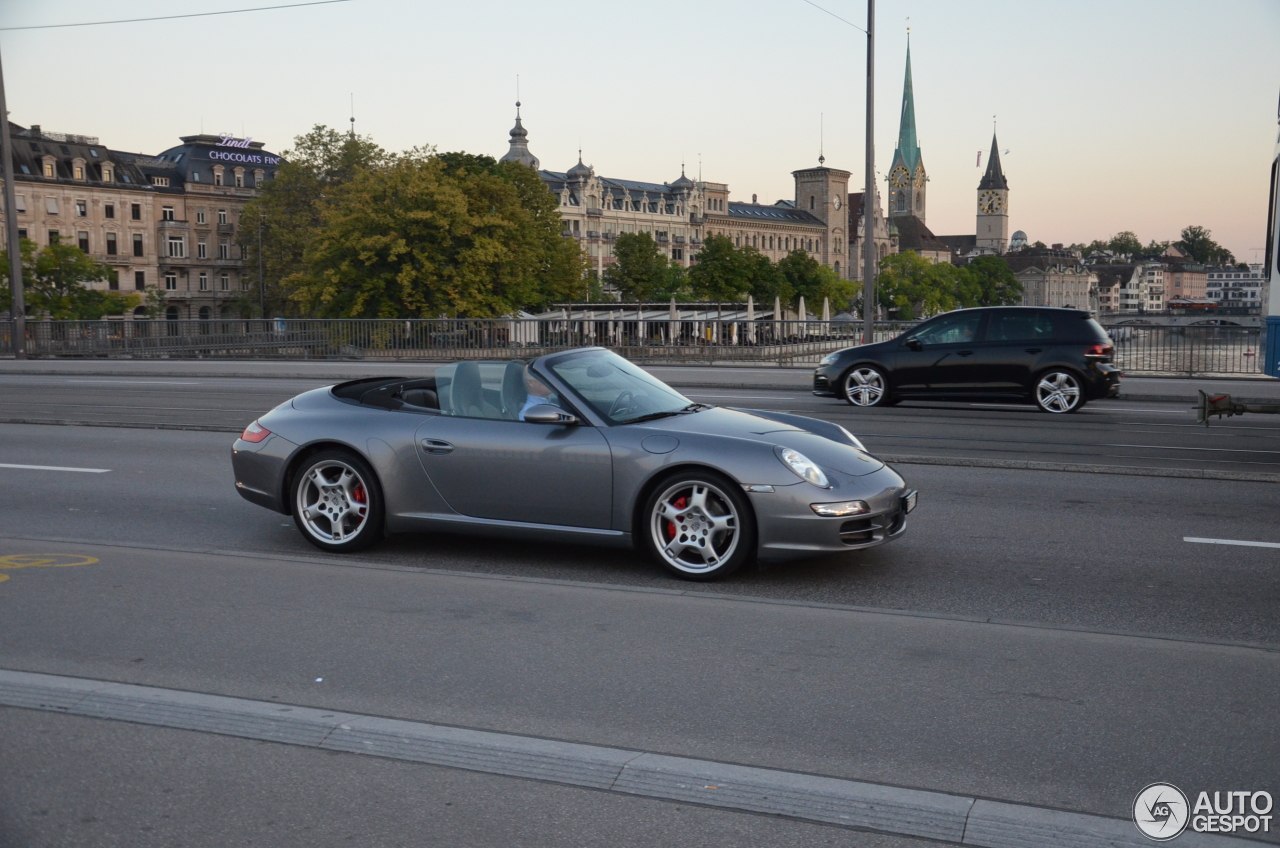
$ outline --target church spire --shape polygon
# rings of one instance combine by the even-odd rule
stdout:
[[[540,166],[539,160],[531,152],[528,147],[528,132],[523,128],[520,113],[521,102],[517,99],[516,106],[517,112],[514,126],[510,132],[509,151],[499,160],[503,162],[516,162],[537,170]]]
[[[916,127],[912,78],[910,47],[909,42],[907,48],[905,77],[900,120],[900,126],[897,147],[909,171],[913,171],[920,158]]]
[[[987,167],[979,186],[979,190],[987,190],[1008,189],[1007,181],[1003,173],[999,156],[999,150],[996,136],[993,131],[993,139]]]

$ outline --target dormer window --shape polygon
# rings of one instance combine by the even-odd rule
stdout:
[[[221,186],[225,183],[223,181],[225,168],[221,165],[215,165],[213,168],[214,175],[213,180],[215,186]]]
[[[169,187],[170,183],[169,177],[159,176],[154,175],[150,177],[152,185],[159,187]]]
[[[89,151],[90,155],[94,158],[98,158],[98,153],[96,149],[90,149]]]
[[[265,172],[261,168],[254,171],[254,187],[262,187],[265,179]]]
[[[56,169],[55,160],[51,157],[44,157],[43,162],[43,175],[47,178],[56,178]]]
[[[234,185],[237,187],[244,187],[244,175],[245,169],[241,167],[234,168]]]
[[[113,168],[107,165],[104,165],[102,170],[103,182],[113,182],[114,175]]]
[[[85,160],[78,158],[73,161],[73,178],[78,181],[83,181],[85,178]]]

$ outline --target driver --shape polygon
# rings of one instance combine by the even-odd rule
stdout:
[[[535,406],[546,404],[559,407],[558,403],[550,398],[551,390],[526,366],[524,373],[524,383],[528,396],[519,414],[519,420],[525,421],[525,414]]]

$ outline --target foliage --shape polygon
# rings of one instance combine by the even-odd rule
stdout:
[[[1109,241],[1107,249],[1114,253],[1121,254],[1137,254],[1142,252],[1143,248],[1142,243],[1133,231],[1123,231],[1113,236]]]
[[[959,270],[957,297],[965,307],[1014,305],[1020,302],[1023,291],[1023,287],[1006,261],[999,256],[986,255],[975,258]]]
[[[933,264],[913,251],[886,256],[880,263],[879,282],[877,288],[879,304],[895,319],[908,320],[927,317],[956,308],[959,304],[957,293],[961,279],[959,269],[947,262]]]
[[[1211,231],[1199,226],[1192,225],[1185,228],[1181,231],[1181,239],[1173,244],[1196,262],[1204,264],[1235,264],[1235,258],[1231,252],[1214,241],[1211,237]]]
[[[847,309],[859,291],[859,285],[854,281],[841,279],[830,267],[823,265],[803,250],[795,250],[779,261],[778,266],[794,298],[805,297],[807,307],[815,307],[828,298],[836,311]]]
[[[1171,243],[1169,240],[1161,241],[1153,240],[1141,251],[1145,254],[1150,255],[1159,255],[1164,253],[1170,247]]]
[[[416,150],[370,167],[357,167],[349,181],[327,186],[319,225],[303,253],[303,270],[293,276],[293,298],[308,312],[325,316],[361,318],[461,316],[492,317],[571,298],[582,290],[583,258],[575,243],[562,237],[557,204],[536,173],[525,166],[461,154],[434,155],[430,150]]]
[[[60,320],[96,320],[108,315],[120,315],[135,308],[141,301],[137,295],[91,288],[92,283],[110,280],[116,272],[107,265],[95,261],[73,244],[54,243],[39,251],[35,242],[23,238],[21,245],[23,265],[24,303],[27,316]],[[11,304],[8,250],[0,251],[3,279],[3,290],[0,294],[0,309],[8,309]]]
[[[619,292],[625,301],[638,302],[653,302],[667,299],[681,292],[685,282],[683,268],[671,262],[649,233],[622,233],[617,236],[614,248],[615,262],[605,269],[603,277],[606,284]]]

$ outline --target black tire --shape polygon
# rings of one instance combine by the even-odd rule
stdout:
[[[654,559],[672,574],[685,580],[708,581],[726,577],[754,559],[756,553],[757,531],[753,509],[741,487],[722,475],[708,470],[692,469],[670,475],[659,482],[641,506],[636,525],[643,546]],[[673,552],[673,545],[682,544],[681,549]]]
[[[383,538],[385,511],[383,496],[376,476],[367,462],[353,452],[339,449],[327,449],[319,452],[305,460],[294,476],[290,490],[290,503],[295,523],[305,539],[321,550],[342,553],[364,549]]]
[[[849,369],[840,379],[839,395],[846,403],[859,408],[868,408],[894,405],[897,401],[892,396],[889,390],[889,381],[883,370],[877,366],[866,364],[858,364]]]
[[[1076,412],[1086,404],[1084,381],[1076,372],[1063,368],[1045,370],[1036,376],[1032,390],[1032,400],[1040,411],[1052,414],[1068,414]]]

